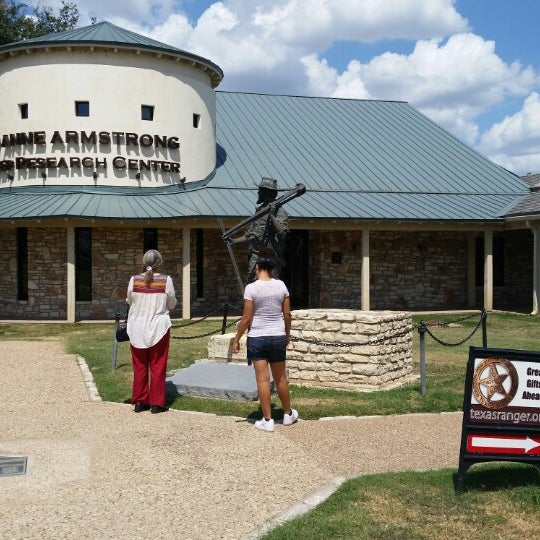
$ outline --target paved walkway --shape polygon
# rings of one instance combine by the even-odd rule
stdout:
[[[458,467],[461,413],[409,415],[390,417],[344,418],[301,422],[289,427],[277,425],[275,434],[259,432],[244,419],[170,410],[166,414],[133,413],[130,406],[98,401],[86,365],[75,356],[65,354],[58,342],[1,342],[0,349],[0,456],[28,456],[28,467],[26,476],[0,476],[0,539],[206,539],[251,539],[275,523],[299,513],[328,496],[345,478],[376,472]]]

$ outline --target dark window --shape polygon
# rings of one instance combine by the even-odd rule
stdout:
[[[154,106],[145,105],[141,105],[141,119],[144,120],[152,121],[154,117]]]
[[[198,128],[200,127],[200,123],[201,115],[197,114],[193,114],[193,126],[194,128]]]
[[[17,296],[18,300],[28,301],[28,228],[17,228]]]
[[[197,229],[196,232],[196,295],[198,299],[204,297],[204,233],[203,229]]]
[[[505,275],[504,271],[505,267],[505,245],[504,238],[500,236],[494,236],[493,241],[493,286],[504,286],[505,282]],[[484,237],[476,237],[476,286],[481,287],[484,283]]]
[[[75,104],[75,108],[76,116],[87,117],[89,116],[89,102],[87,101],[76,101]]]
[[[91,228],[75,228],[75,275],[76,301],[88,301],[92,300],[92,249]]]
[[[158,250],[158,230],[155,228],[143,228],[143,253],[151,249]]]
[[[26,103],[22,103],[24,104],[19,104],[20,114],[22,119],[27,119],[28,117],[28,104]]]

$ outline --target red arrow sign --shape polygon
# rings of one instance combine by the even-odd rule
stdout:
[[[540,455],[540,437],[533,437],[518,435],[480,434],[469,434],[467,440],[467,452],[494,453],[503,454]]]

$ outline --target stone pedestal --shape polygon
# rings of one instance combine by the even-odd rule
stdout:
[[[410,313],[386,311],[366,311],[331,309],[294,310],[291,331],[292,350],[287,353],[290,383],[298,385],[359,391],[372,391],[392,388],[404,385],[418,378],[413,374],[412,355],[412,321]]]
[[[412,337],[413,327],[410,313],[389,311],[365,311],[338,309],[310,309],[292,311],[291,345],[287,353],[288,379],[294,385],[360,391],[372,391],[399,387],[419,378],[413,374],[412,355]],[[211,336],[208,346],[208,360],[212,362],[246,364],[246,335],[242,336],[240,353],[233,354],[231,349],[235,333]]]

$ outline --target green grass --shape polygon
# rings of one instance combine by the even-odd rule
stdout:
[[[319,389],[291,386],[293,404],[302,412],[303,419],[314,419],[326,416],[350,415],[357,416],[452,411],[462,410],[464,381],[469,345],[482,346],[482,334],[479,329],[469,341],[457,347],[444,347],[426,334],[426,397],[421,396],[420,381],[397,389],[366,393]],[[129,397],[131,392],[132,369],[128,343],[119,343],[116,369],[112,370],[113,323],[50,324],[46,323],[14,324],[0,324],[0,339],[59,339],[64,341],[67,352],[77,354],[85,358],[93,375],[101,396],[104,400],[120,402]],[[490,313],[487,320],[488,347],[498,348],[540,350],[539,318],[522,314]],[[199,359],[206,357],[209,338],[185,339],[213,331],[219,333],[221,321],[207,320],[193,325],[173,328],[168,368],[170,372],[187,366]],[[246,417],[259,415],[259,404],[181,396],[168,403],[172,408]],[[414,316],[415,323],[423,320],[434,335],[445,342],[452,343],[460,341],[470,334],[479,321],[479,316],[468,318],[451,327],[436,324],[454,321],[467,315],[445,314]],[[419,373],[419,334],[413,331],[414,370]],[[275,416],[280,417],[279,401],[275,400]],[[186,324],[182,321],[174,321],[175,326]]]
[[[540,472],[534,466],[518,464],[491,464],[474,466],[468,474],[467,491],[461,496],[455,495],[453,486],[455,471],[450,469],[425,472],[390,473],[365,476],[346,481],[333,496],[310,512],[273,530],[262,538],[266,540],[293,540],[307,538],[312,540],[347,539],[415,540],[428,539],[522,540],[526,538],[538,538],[540,534]]]
[[[473,538],[477,540],[519,540],[540,537],[540,475],[537,468],[528,465],[495,463],[474,466],[467,472],[465,493],[457,497],[454,492],[454,470],[443,470],[420,473],[396,473],[366,476],[346,481],[332,497],[309,513],[270,532],[265,538],[269,540],[308,538],[312,540],[323,539],[436,539]],[[469,346],[482,346],[482,335],[480,329],[469,341],[457,347],[444,347],[426,334],[427,396],[421,397],[420,382],[398,389],[368,393],[361,393],[291,387],[293,401],[304,419],[341,415],[373,415],[457,411],[462,409],[465,373]],[[0,324],[0,340],[63,340],[67,352],[84,356],[104,400],[121,402],[130,396],[132,372],[128,343],[118,345],[117,369],[112,369],[113,324]],[[521,314],[490,313],[487,320],[488,346],[494,348],[540,350],[539,318]],[[247,417],[260,415],[258,404],[178,396],[170,404],[173,408]],[[450,327],[437,324],[461,318],[455,314],[433,314],[413,317],[416,324],[423,319],[437,338],[449,343],[461,342],[479,322],[478,315]],[[208,338],[192,339],[172,339],[169,360],[169,372],[184,367],[206,356]],[[195,325],[173,329],[172,335],[181,338],[219,330],[220,321],[207,321]],[[419,372],[419,335],[415,330],[413,347],[414,369]],[[282,415],[276,399],[275,417]]]

